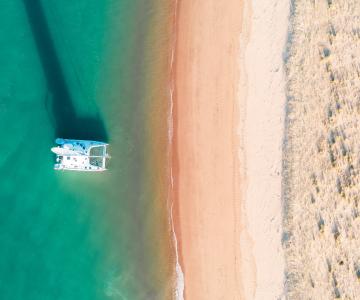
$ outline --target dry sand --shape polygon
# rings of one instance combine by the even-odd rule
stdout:
[[[286,251],[288,299],[359,299],[360,291],[360,220],[359,216],[360,178],[360,2],[356,0],[319,1],[297,0],[292,20],[292,42],[287,63],[288,91],[287,138],[285,172],[285,201],[286,205],[284,243]]]
[[[174,185],[176,193],[174,217],[176,233],[179,243],[180,261],[185,278],[185,299],[203,300],[241,299],[240,264],[240,249],[239,245],[240,227],[240,178],[238,156],[239,139],[236,132],[239,120],[238,109],[239,67],[239,52],[242,6],[239,0],[220,1],[216,0],[179,0],[177,28],[174,116]]]
[[[241,102],[240,110],[243,115],[242,120],[242,142],[244,146],[245,162],[245,185],[243,197],[244,216],[247,232],[252,242],[251,248],[247,242],[241,250],[242,260],[242,273],[244,285],[245,299],[282,299],[284,290],[284,255],[281,244],[282,230],[282,203],[281,194],[282,146],[284,135],[284,124],[286,99],[285,90],[285,78],[283,68],[283,52],[285,47],[288,29],[289,1],[285,0],[255,0],[246,2],[244,19],[246,26],[249,30],[242,37],[242,45],[246,44],[246,50],[243,56],[240,79],[245,101]],[[244,263],[252,261],[255,265],[255,272],[251,270],[251,265]]]

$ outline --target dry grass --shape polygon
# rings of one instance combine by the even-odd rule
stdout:
[[[360,219],[359,214],[360,180],[360,0],[296,0],[292,20],[292,38],[286,65],[288,102],[284,171],[284,202],[285,206],[284,221],[284,244],[287,266],[287,298],[292,299],[360,299]]]

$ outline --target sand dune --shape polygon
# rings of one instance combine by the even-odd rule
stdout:
[[[288,104],[284,172],[284,191],[285,209],[284,220],[285,232],[283,236],[287,267],[287,286],[289,299],[358,299],[360,294],[360,222],[358,205],[360,196],[360,154],[360,1],[336,0],[319,1],[297,0],[295,4],[292,20],[291,45],[288,50],[287,73],[288,91]]]

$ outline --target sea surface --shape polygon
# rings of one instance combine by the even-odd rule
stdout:
[[[169,90],[168,81],[171,34],[171,1],[159,0],[2,0],[0,12],[0,269],[0,300],[28,300],[155,299],[170,299],[174,289],[174,265],[172,240],[168,211],[169,207],[168,134]],[[56,137],[100,140],[109,142],[111,159],[108,172],[94,174],[53,170],[54,156],[50,151]]]

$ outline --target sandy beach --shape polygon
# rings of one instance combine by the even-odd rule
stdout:
[[[174,221],[178,245],[179,260],[185,279],[184,299],[357,299],[360,292],[360,238],[359,198],[360,166],[359,102],[360,84],[360,31],[358,27],[360,4],[355,1],[294,1],[292,8],[287,0],[228,1],[223,2],[195,0],[179,2],[177,13],[177,28],[175,53],[174,128],[173,168],[174,174]]]
[[[255,266],[255,274],[252,279],[248,277],[250,267],[243,264],[242,273],[244,284],[245,299],[284,299],[284,275],[285,271],[284,254],[281,243],[282,235],[282,155],[284,131],[286,96],[285,91],[285,80],[283,54],[287,40],[289,8],[289,1],[279,0],[258,0],[245,2],[244,25],[249,29],[247,34],[242,35],[242,44],[246,44],[240,78],[242,95],[241,100],[242,106],[239,110],[243,113],[242,134],[242,142],[244,149],[245,159],[244,194],[242,198],[243,206],[243,216],[248,235],[252,243],[250,248],[242,243],[241,253],[243,263],[252,260]]]
[[[185,299],[242,299],[241,281],[239,276],[240,268],[240,246],[239,239],[241,227],[240,212],[240,173],[238,152],[239,140],[236,130],[239,120],[238,103],[239,83],[239,45],[240,39],[242,6],[241,2],[234,0],[224,2],[216,1],[185,0],[179,2],[177,14],[177,27],[174,116],[174,183],[176,193],[175,206],[175,228],[179,243],[180,262],[185,278]]]
[[[180,1],[177,12],[177,37],[175,57],[174,154],[175,222],[180,261],[185,280],[185,299],[280,299],[283,295],[284,271],[285,267],[281,242],[282,230],[281,179],[282,157],[282,142],[284,134],[285,86],[282,56],[287,37],[289,5],[284,1],[259,1],[248,2],[230,1],[222,3],[213,1]]]

